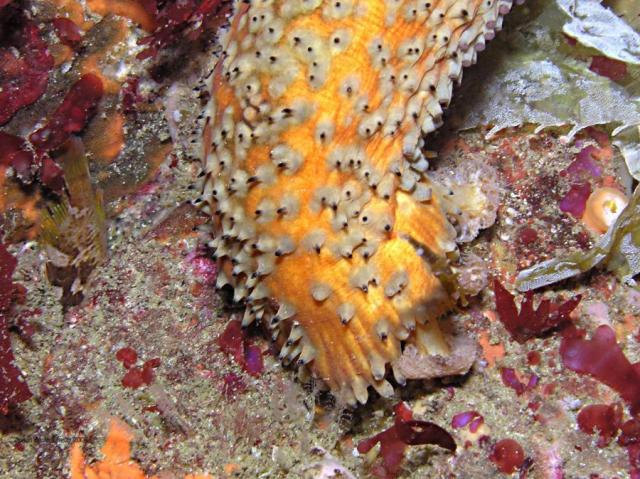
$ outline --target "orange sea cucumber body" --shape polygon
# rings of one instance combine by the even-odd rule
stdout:
[[[448,191],[429,179],[422,135],[437,129],[463,67],[472,64],[511,6],[509,1],[471,0],[267,1],[237,2],[230,26],[221,41],[224,51],[210,78],[212,96],[205,115],[203,161],[206,174],[202,199],[214,217],[211,244],[222,265],[218,285],[232,284],[235,300],[247,302],[244,325],[260,318],[268,324],[281,348],[281,359],[307,368],[347,402],[366,402],[370,385],[385,396],[393,391],[385,379],[387,366],[393,368],[405,340],[430,353],[448,352],[436,320],[454,304],[450,289],[441,278],[448,276],[447,259],[455,249],[455,231],[447,218],[458,213]],[[401,385],[405,379],[394,369],[395,380]]]

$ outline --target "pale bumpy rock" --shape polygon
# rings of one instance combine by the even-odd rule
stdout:
[[[261,319],[270,327],[283,361],[323,379],[335,394],[348,403],[366,402],[370,385],[385,397],[393,392],[386,370],[391,368],[396,383],[402,385],[406,380],[397,364],[403,342],[414,345],[421,353],[446,355],[450,348],[436,321],[455,303],[456,282],[448,264],[456,252],[456,232],[449,220],[462,215],[455,192],[429,179],[429,163],[423,154],[424,136],[441,125],[443,109],[450,101],[453,86],[499,27],[512,2],[502,0],[452,0],[410,1],[395,0],[269,1],[236,2],[230,24],[221,41],[224,51],[208,79],[211,97],[203,118],[203,162],[205,174],[200,204],[214,216],[209,243],[221,265],[217,286],[232,285],[235,301],[245,302],[244,326]]]

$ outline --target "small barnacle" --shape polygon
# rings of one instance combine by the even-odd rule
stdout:
[[[415,188],[414,193],[413,191],[413,196],[417,201],[422,202],[429,202],[432,197],[432,188],[424,183],[418,183]]]
[[[302,346],[302,350],[298,358],[297,363],[298,366],[302,366],[309,363],[314,359],[316,354],[316,349],[308,342],[306,340]]]
[[[247,193],[248,189],[248,182],[249,174],[245,171],[241,169],[237,169],[232,175],[229,181],[228,189],[229,193],[234,193],[242,197]]]
[[[426,135],[436,130],[437,128],[436,122],[435,120],[431,115],[427,114],[422,121],[421,125],[420,126],[422,133]]]
[[[308,120],[315,112],[316,108],[314,103],[303,97],[292,99],[291,106],[291,118],[294,125],[300,124]]]
[[[275,257],[279,257],[284,255],[291,254],[295,250],[296,246],[294,241],[289,235],[285,235],[278,238],[276,242],[276,248],[274,252]]]
[[[387,200],[391,198],[394,193],[396,180],[394,175],[390,173],[385,174],[377,185],[376,194],[381,198]]]
[[[406,270],[401,270],[393,273],[385,285],[384,288],[385,295],[390,298],[394,296],[403,290],[407,286],[409,278]]]
[[[324,144],[328,143],[332,141],[335,130],[335,122],[330,119],[326,119],[318,122],[316,126],[315,134],[315,138],[316,142]]]
[[[228,169],[232,163],[233,159],[231,153],[225,148],[220,148],[217,153],[217,157],[220,170],[224,171]]]
[[[282,37],[284,29],[284,25],[282,19],[274,19],[269,22],[267,27],[263,29],[263,36],[269,44],[275,44],[279,42]]]
[[[248,298],[249,301],[255,301],[262,300],[268,298],[271,294],[270,290],[264,282],[259,282],[253,289],[249,295]]]
[[[327,299],[331,295],[332,291],[330,285],[320,282],[315,282],[311,287],[311,295],[314,300],[321,302]]]
[[[277,176],[277,171],[275,166],[271,163],[264,163],[257,168],[255,173],[253,176],[257,182],[262,183],[266,185],[271,185],[275,183]]]
[[[337,309],[337,313],[339,317],[342,324],[346,324],[355,316],[356,310],[355,306],[351,303],[342,303]]]
[[[343,51],[350,45],[352,37],[350,30],[345,28],[334,31],[330,36],[329,41],[330,48],[332,53],[335,54],[339,53]]]
[[[310,232],[303,238],[302,243],[303,248],[310,252],[320,253],[320,251],[325,242],[327,237],[327,233],[323,230],[318,229]]]
[[[292,304],[285,302],[281,302],[275,316],[272,318],[272,322],[276,322],[286,320],[292,318],[296,313],[296,308]]]
[[[371,372],[374,378],[379,381],[383,379],[385,375],[385,362],[383,358],[377,353],[372,351],[369,356],[369,361]]]
[[[373,226],[375,231],[381,234],[388,234],[392,232],[394,225],[394,217],[388,212],[384,211],[375,215],[371,223]]]
[[[336,209],[340,201],[340,192],[338,188],[334,187],[320,187],[314,191],[312,202],[311,206],[313,211],[318,211],[323,208],[329,208]]]
[[[368,204],[372,197],[372,195],[368,189],[359,196],[349,202],[345,202],[345,210],[347,217],[351,218],[355,218],[359,216],[363,208]]]
[[[367,264],[362,266],[354,268],[354,269],[349,278],[349,283],[352,287],[360,289],[364,292],[368,292],[369,286],[370,283],[376,284],[378,283],[377,276],[377,272],[375,267],[371,264]]]
[[[254,244],[254,249],[263,253],[270,253],[274,252],[277,247],[277,242],[273,237],[266,235],[260,235]]]
[[[370,185],[373,180],[377,179],[376,185],[380,180],[381,176],[377,170],[372,166],[368,163],[363,162],[361,167],[356,172],[358,178],[366,183]]]
[[[374,256],[377,250],[380,245],[380,240],[372,240],[368,239],[366,244],[360,247],[358,250],[363,259],[367,260]]]
[[[348,160],[346,159],[347,151],[343,148],[335,148],[331,150],[327,156],[327,164],[330,169],[334,169],[340,171],[348,165]]]
[[[324,17],[329,20],[339,20],[344,18],[352,14],[353,10],[353,0],[330,0],[324,7],[322,12]]]
[[[411,165],[411,168],[418,172],[419,172],[423,173],[427,171],[429,167],[429,162],[424,156],[420,155]]]
[[[254,274],[257,276],[263,276],[268,275],[272,273],[275,267],[275,260],[272,255],[262,254],[257,259],[257,266],[256,270]]]
[[[256,316],[254,312],[249,308],[245,308],[245,309],[242,320],[241,321],[241,326],[244,328],[248,327],[251,324],[256,320]]]
[[[297,216],[299,212],[300,208],[300,204],[299,200],[297,196],[292,194],[285,194],[282,198],[279,205],[277,210],[277,214],[287,218],[293,218]]]
[[[384,113],[381,111],[377,111],[373,113],[365,116],[358,126],[358,133],[362,138],[367,138],[371,136],[375,133],[383,126],[384,122]]]
[[[360,196],[361,190],[361,183],[351,180],[346,182],[342,188],[341,192],[342,200],[346,202],[352,201],[354,199]]]
[[[272,149],[270,155],[271,159],[278,169],[285,170],[290,174],[296,173],[301,166],[303,161],[303,156],[298,152],[286,145],[281,144]]]
[[[335,243],[334,247],[336,256],[340,256],[348,259],[352,258],[354,250],[361,244],[367,240],[362,233],[357,231],[355,232],[346,234],[340,238],[340,240]]]
[[[294,321],[294,326],[292,327],[289,335],[287,339],[286,344],[288,346],[290,346],[297,342],[297,341],[303,337],[303,331],[299,323],[295,322]]]
[[[244,210],[241,205],[229,201],[230,207],[228,213],[228,217],[227,217],[230,222],[235,224],[240,223],[244,223],[245,219],[245,214]]]
[[[360,80],[357,76],[353,75],[348,77],[342,82],[340,86],[339,93],[343,96],[349,98],[353,96],[358,90],[360,85]]]
[[[380,339],[380,340],[385,341],[389,336],[391,328],[387,318],[382,318],[376,322],[375,326],[375,330],[377,335]]]
[[[329,71],[329,64],[327,58],[321,57],[314,61],[309,69],[309,81],[312,88],[316,89],[320,88],[326,83]]]
[[[247,287],[243,284],[239,284],[241,285],[237,285],[234,289],[233,302],[238,303],[242,301],[247,298]]]
[[[294,358],[298,356],[302,349],[302,345],[297,342],[293,344],[286,344],[281,350],[278,356],[279,359],[286,365],[290,364]]]
[[[346,229],[348,227],[349,223],[347,215],[344,212],[340,211],[335,213],[335,214],[331,221],[331,224],[333,231],[338,231]],[[342,249],[339,250],[342,251]]]
[[[266,223],[272,221],[276,219],[277,213],[276,215],[277,208],[274,202],[269,198],[263,198],[256,208],[254,212],[257,223]]]
[[[405,191],[409,192],[413,191],[414,187],[415,187],[416,183],[420,178],[419,174],[414,171],[410,169],[403,169],[400,179],[399,188]]]

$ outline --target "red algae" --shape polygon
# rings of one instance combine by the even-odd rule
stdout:
[[[483,416],[476,411],[468,411],[460,413],[453,416],[451,423],[451,427],[455,429],[462,428],[469,425],[469,430],[473,433],[477,432],[478,428],[483,424],[484,420]]]
[[[570,335],[564,336],[560,346],[560,354],[564,366],[578,373],[591,375],[599,381],[617,391],[625,402],[630,406],[632,413],[640,413],[640,372],[629,361],[616,341],[615,332],[609,326],[603,325],[596,329],[591,339],[584,339]]]
[[[38,150],[49,151],[57,148],[63,144],[72,133],[80,132],[95,112],[104,92],[102,80],[97,75],[89,73],[82,76],[71,88],[60,105],[47,121],[46,125],[32,133],[29,138],[31,142]]]
[[[539,365],[541,361],[541,357],[539,352],[535,351],[529,351],[527,354],[527,363],[532,366]]]
[[[403,402],[394,407],[395,416],[394,425],[370,438],[360,441],[357,446],[357,450],[363,454],[369,452],[375,445],[380,444],[380,454],[381,462],[373,466],[371,472],[373,476],[383,479],[394,479],[400,471],[405,450],[408,445],[422,445],[429,444],[438,445],[453,452],[457,449],[454,439],[447,431],[432,422],[412,420],[412,413]]]
[[[45,92],[49,78],[49,74],[54,65],[54,61],[40,30],[36,24],[25,19],[23,14],[9,7],[2,11],[0,23],[0,125],[7,123],[16,112],[38,100]]]
[[[142,367],[134,367],[138,359],[137,352],[131,348],[127,347],[123,347],[116,352],[116,359],[121,362],[127,370],[121,381],[122,385],[127,388],[136,389],[144,385],[150,385],[154,380],[155,376],[153,370],[161,365],[161,361],[158,357],[145,361]]]
[[[82,30],[70,19],[62,17],[59,17],[52,20],[52,23],[55,29],[57,35],[61,43],[70,47],[75,47],[82,39]]]
[[[224,332],[217,338],[217,343],[221,351],[232,356],[245,372],[255,377],[261,375],[264,370],[264,366],[262,352],[257,345],[252,344],[246,336],[246,332],[242,329],[240,321],[232,320],[228,324]]]
[[[597,442],[597,446],[601,448],[606,447],[617,434],[622,422],[622,407],[618,404],[609,405],[601,404],[589,405],[581,409],[577,417],[578,425],[580,430],[588,434],[593,434],[597,432],[599,436]]]
[[[489,458],[496,466],[500,471],[506,474],[510,474],[516,471],[523,465],[525,459],[523,447],[516,441],[512,439],[504,439],[499,441],[495,444],[489,457]]]
[[[568,213],[577,218],[581,218],[586,208],[586,202],[591,192],[591,185],[587,182],[571,185],[570,189],[561,200],[559,204],[559,207],[562,212]]]
[[[142,96],[139,91],[140,78],[136,76],[129,76],[123,84],[121,88],[122,110],[125,115],[130,115],[134,117],[137,115],[137,106],[142,100]]]
[[[217,343],[221,351],[229,355],[233,356],[237,363],[242,364],[244,357],[244,335],[240,321],[232,320],[227,325],[223,333],[217,338]]]
[[[513,368],[501,368],[500,372],[503,383],[514,390],[518,396],[529,390],[533,389],[537,386],[539,379],[537,375],[533,374],[530,376],[528,381],[526,384],[520,381],[516,372]]]
[[[127,388],[136,389],[140,387],[144,384],[148,384],[143,376],[143,372],[141,368],[130,368],[124,376],[121,381],[123,387]]]
[[[122,385],[125,387],[135,389],[140,387],[144,385],[150,385],[153,381],[155,377],[152,367],[148,366],[145,362],[145,364],[142,368],[138,367],[130,368],[122,379]]]
[[[598,148],[592,145],[589,145],[581,150],[576,156],[573,162],[562,173],[568,174],[577,179],[584,173],[588,173],[594,177],[600,177],[602,174],[602,169],[595,161],[593,155],[598,152]]]
[[[226,373],[223,377],[222,392],[226,399],[231,399],[242,393],[247,389],[247,385],[242,377],[236,374],[231,372],[232,373]]]
[[[513,339],[519,343],[523,343],[534,337],[540,336],[569,322],[570,322],[570,314],[577,306],[581,299],[581,295],[577,295],[573,298],[560,304],[552,304],[550,300],[544,299],[539,304],[537,310],[533,308],[534,291],[528,291],[521,303],[519,313],[516,307],[513,295],[495,278],[493,286],[498,317]]]
[[[136,351],[131,348],[127,347],[123,347],[116,352],[116,359],[122,363],[124,367],[128,369],[132,367],[137,361],[138,357]]]
[[[528,227],[524,227],[518,231],[518,238],[523,245],[527,246],[534,243],[538,240],[538,234],[536,230],[532,228],[527,226]]]
[[[64,186],[64,173],[61,167],[47,155],[45,153],[42,157],[42,163],[39,170],[39,180],[42,185],[52,191],[57,193],[61,193]]]
[[[153,368],[153,369],[157,368],[161,365],[161,361],[160,358],[153,358],[151,359],[146,361],[143,365],[143,369],[149,369]]]
[[[627,421],[623,423],[620,427],[621,431],[621,435],[618,439],[618,444],[622,446],[628,446],[640,442],[640,420],[635,418]]]
[[[141,39],[138,43],[147,47],[136,57],[141,60],[156,57],[161,50],[177,41],[181,38],[193,41],[201,35],[209,21],[223,15],[228,5],[221,0],[187,0],[180,2],[167,2],[163,8],[158,9],[156,2],[144,2],[143,5],[146,11],[155,19],[158,26],[150,35]]]
[[[41,153],[38,158],[30,149],[27,141],[20,137],[0,132],[0,165],[8,166],[12,167],[18,180],[24,184],[30,184],[34,179],[36,172],[41,185],[56,193],[60,193],[64,185],[64,176],[63,171],[58,164],[53,161],[46,153]]]
[[[516,374],[514,369],[510,368],[501,368],[500,373],[503,384],[511,388],[515,391],[518,396],[524,393],[526,389],[526,385],[519,380]]]
[[[262,374],[264,370],[264,366],[263,361],[262,352],[257,345],[250,344],[246,347],[245,352],[245,359],[243,367],[247,373],[251,375],[256,377]]]
[[[592,57],[589,69],[595,73],[608,78],[612,80],[617,81],[624,79],[627,73],[627,67],[625,63],[621,61],[598,55]]]
[[[620,446],[626,447],[630,466],[631,467],[630,476],[633,479],[640,479],[640,420],[636,418],[629,420],[622,424],[621,428],[621,433],[617,441]]]
[[[0,165],[9,166],[13,167],[16,174],[23,183],[29,183],[33,180],[33,176],[37,167],[37,163],[34,154],[28,149],[27,142],[22,138],[2,132],[0,132]]]

